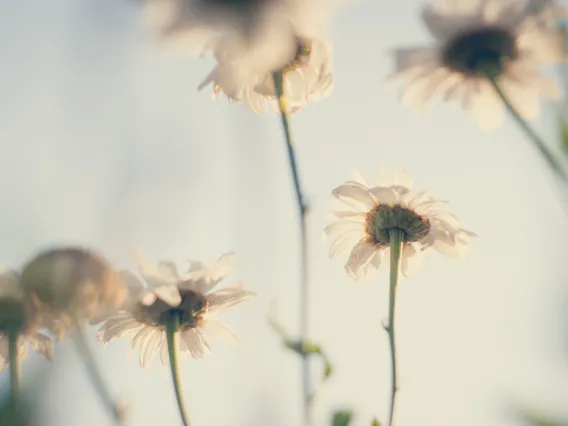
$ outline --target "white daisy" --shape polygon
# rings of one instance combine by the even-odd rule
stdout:
[[[227,34],[234,38],[246,39],[251,42],[262,37],[276,29],[281,36],[290,35],[289,21],[295,16],[300,16],[300,11],[305,9],[300,1],[294,0],[146,0],[144,15],[148,23],[161,37],[165,42],[175,42],[186,45],[203,37],[210,37],[217,34]]]
[[[350,256],[345,266],[346,272],[354,279],[362,278],[380,267],[384,257],[389,250],[389,231],[396,227],[405,232],[401,258],[401,272],[407,277],[423,251],[430,246],[447,257],[461,258],[466,254],[470,237],[476,235],[461,228],[460,221],[452,214],[438,210],[445,202],[437,200],[426,191],[412,192],[413,180],[406,172],[396,173],[392,182],[385,171],[381,171],[379,178],[379,186],[371,186],[360,172],[356,171],[354,180],[349,181],[333,190],[332,194],[336,206],[332,215],[332,221],[325,229],[325,233],[328,237],[335,238],[331,245],[329,255],[333,258],[344,252],[350,252]]]
[[[126,295],[126,288],[116,273],[108,264],[104,258],[91,250],[73,247],[48,250],[40,254],[27,263],[23,269],[21,277],[21,284],[28,302],[35,316],[39,318],[41,328],[45,327],[56,334],[65,334],[78,320],[89,319],[111,308],[121,306]]]
[[[188,272],[179,276],[173,262],[160,262],[157,267],[153,267],[140,255],[136,256],[145,283],[141,282],[134,274],[127,272],[120,273],[133,289],[130,299],[124,308],[107,317],[97,333],[99,340],[103,346],[113,339],[127,335],[133,336],[130,350],[139,347],[139,362],[142,367],[147,367],[156,349],[160,349],[160,358],[164,365],[169,364],[165,320],[172,313],[179,315],[181,344],[180,349],[195,358],[202,358],[211,350],[205,335],[237,339],[224,324],[216,320],[217,315],[226,309],[252,298],[255,294],[238,285],[215,290],[216,286],[232,269],[231,259],[232,253],[224,254],[210,269],[198,262],[191,262]]]
[[[278,106],[273,78],[273,71],[282,70],[284,75],[284,92],[286,96],[288,112],[293,113],[310,101],[318,101],[331,95],[334,83],[332,64],[332,48],[330,43],[324,40],[295,37],[296,44],[282,51],[274,50],[251,53],[230,38],[224,37],[213,42],[206,48],[214,52],[218,64],[199,86],[200,90],[212,83],[214,96],[224,93],[232,104],[242,101],[251,109],[258,114],[267,112],[267,104],[272,104],[274,110],[278,112]],[[255,54],[259,59],[251,58]]]
[[[18,333],[18,359],[22,361],[27,358],[30,344],[39,353],[49,360],[52,361],[53,346],[53,342],[50,337],[42,333],[33,326],[33,320],[30,316],[26,306],[18,274],[14,272],[5,271],[0,266],[0,371],[9,366],[9,348],[8,335],[11,333]]]
[[[556,25],[564,15],[564,9],[549,0],[440,0],[435,6],[426,6],[422,14],[423,21],[431,35],[435,38],[435,47],[395,49],[395,78],[403,80],[405,86],[402,96],[403,103],[413,103],[421,110],[437,95],[442,95],[445,101],[461,103],[463,109],[473,116],[483,129],[493,129],[501,123],[504,110],[504,105],[489,81],[488,75],[495,79],[507,97],[523,117],[532,118],[539,114],[539,100],[540,96],[553,100],[562,99],[562,89],[552,80],[538,71],[541,65],[559,62],[563,59],[562,37]]]

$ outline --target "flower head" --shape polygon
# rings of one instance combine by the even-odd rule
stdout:
[[[6,271],[2,269],[0,272],[0,370],[2,370],[9,364],[9,359],[8,336],[13,333],[18,335],[18,344],[19,360],[26,359],[30,343],[37,352],[41,354],[48,360],[52,360],[53,342],[50,337],[42,333],[33,326],[34,322],[26,305],[24,298],[24,293],[20,285],[20,280],[18,274],[10,271]]]
[[[413,265],[420,257],[423,250],[431,247],[447,257],[460,258],[464,256],[472,233],[461,228],[460,221],[452,214],[439,210],[443,202],[435,199],[426,191],[415,193],[412,189],[412,178],[405,172],[396,173],[392,182],[383,170],[379,178],[379,186],[371,186],[358,171],[354,180],[349,181],[333,190],[332,195],[337,206],[332,215],[332,221],[325,229],[326,236],[335,238],[330,247],[330,257],[335,257],[343,252],[350,251],[350,256],[345,266],[346,272],[354,279],[361,278],[379,268],[390,244],[389,232],[395,228],[402,230],[404,234],[401,264],[401,272],[407,277]]]
[[[565,12],[550,0],[472,0],[459,2],[439,0],[435,6],[427,6],[422,13],[423,22],[436,41],[435,47],[399,49],[395,51],[395,76],[405,81],[406,85],[402,95],[403,102],[414,102],[418,108],[422,108],[437,95],[441,94],[447,102],[460,102],[462,107],[477,120],[483,129],[495,128],[502,120],[504,108],[501,100],[490,83],[490,78],[495,80],[520,114],[527,118],[535,117],[539,111],[539,96],[558,101],[562,96],[562,90],[551,80],[538,70],[542,64],[560,62],[563,56],[561,34],[555,25]]]
[[[160,357],[163,364],[168,364],[168,351],[166,339],[166,319],[173,314],[178,315],[181,340],[181,351],[188,353],[195,358],[202,358],[211,350],[205,335],[235,338],[227,327],[214,318],[224,310],[252,298],[255,294],[238,285],[216,290],[216,286],[231,271],[231,253],[223,255],[210,269],[198,262],[190,262],[190,268],[186,273],[180,276],[172,262],[161,262],[156,266],[150,265],[140,254],[136,257],[145,283],[141,282],[134,274],[125,271],[121,273],[133,290],[125,307],[106,317],[97,334],[100,342],[104,345],[116,338],[126,335],[133,335],[131,348],[140,347],[140,365],[144,367],[148,365],[156,349],[160,349]]]
[[[126,296],[126,288],[116,273],[101,256],[91,251],[80,248],[71,247],[51,250],[42,253],[30,261],[23,269],[21,279],[21,285],[34,311],[41,319],[42,325],[55,332],[67,329],[76,321],[82,319],[89,319],[110,308],[120,306]]]
[[[329,96],[333,89],[332,51],[330,43],[323,40],[298,37],[294,38],[295,44],[284,52],[270,51],[262,54],[262,59],[255,59],[233,40],[229,38],[218,39],[208,47],[214,51],[218,64],[199,86],[199,90],[212,83],[214,97],[224,92],[231,103],[244,102],[250,109],[259,114],[267,112],[267,104],[271,103],[277,111],[276,92],[273,79],[273,72],[282,70],[284,87],[289,113],[295,112],[308,102],[320,100]]]
[[[286,29],[289,33],[287,21],[298,12],[298,8],[301,3],[296,0],[146,0],[145,17],[149,24],[166,40],[181,40],[185,43],[190,42],[204,36],[210,36],[214,34],[229,34],[233,37],[253,39],[261,37],[269,28],[270,21],[281,31]]]

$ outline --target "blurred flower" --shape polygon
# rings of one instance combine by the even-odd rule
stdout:
[[[147,0],[144,14],[148,23],[154,28],[166,39],[177,39],[185,42],[195,40],[204,34],[209,35],[221,33],[230,33],[234,36],[258,36],[272,19],[275,25],[282,26],[298,9],[300,2],[292,0],[155,0]]]
[[[142,367],[146,367],[150,362],[155,350],[159,348],[161,360],[164,365],[169,364],[165,322],[167,317],[173,313],[179,315],[181,342],[181,351],[188,353],[195,358],[202,358],[211,350],[205,336],[224,337],[236,340],[231,331],[223,324],[214,318],[224,310],[252,298],[255,294],[246,290],[240,285],[214,290],[217,285],[232,269],[231,254],[224,254],[210,269],[198,262],[190,262],[190,268],[186,274],[179,276],[173,262],[161,262],[156,266],[151,265],[140,255],[136,256],[145,285],[134,274],[123,272],[123,277],[127,277],[130,286],[139,289],[130,293],[132,298],[122,309],[107,317],[97,333],[100,343],[105,345],[113,339],[127,335],[133,335],[131,349],[140,348],[139,362]]]
[[[126,295],[126,289],[116,273],[101,256],[91,251],[80,248],[71,247],[49,250],[40,254],[32,260],[24,267],[21,278],[21,284],[33,312],[39,319],[40,325],[49,329],[57,334],[61,334],[67,331],[79,320],[88,319],[100,314],[110,308],[120,306]]]
[[[427,28],[436,41],[435,47],[399,49],[395,51],[395,76],[406,83],[402,96],[402,102],[413,102],[421,110],[437,95],[442,95],[445,101],[459,101],[463,108],[476,119],[483,129],[493,129],[502,122],[504,107],[488,78],[495,79],[507,97],[523,117],[530,118],[538,116],[540,96],[557,101],[562,98],[562,89],[539,71],[540,65],[562,61],[562,36],[556,25],[564,15],[564,9],[549,0],[479,0],[459,1],[441,0],[434,6],[426,6],[421,16]]]
[[[393,183],[383,169],[379,177],[379,186],[371,186],[357,170],[354,179],[331,191],[336,205],[332,221],[325,229],[325,234],[329,237],[336,237],[330,248],[330,257],[334,258],[341,253],[349,250],[350,256],[345,266],[346,272],[354,279],[362,278],[380,267],[383,257],[389,249],[389,231],[396,227],[404,231],[404,240],[401,259],[401,272],[407,277],[424,249],[431,247],[447,257],[461,258],[466,254],[470,237],[475,235],[460,228],[460,221],[453,215],[438,209],[445,202],[434,199],[427,191],[416,193],[412,191],[413,180],[405,171],[395,174]]]
[[[37,352],[41,354],[48,360],[52,361],[53,341],[49,337],[43,334],[31,325],[33,322],[28,313],[24,299],[24,294],[20,285],[18,273],[6,271],[0,267],[0,370],[6,368],[9,363],[9,348],[8,335],[14,333],[18,334],[18,344],[19,360],[27,359],[29,346],[31,344]]]
[[[293,48],[295,35],[300,34],[306,37],[313,37],[321,32],[329,18],[332,4],[329,0],[160,0],[146,0],[145,17],[149,25],[159,36],[161,41],[170,44],[175,44],[177,48],[194,50],[204,42],[218,36],[224,36],[236,42],[249,53],[259,49],[265,52],[282,51]]]
[[[272,103],[274,110],[278,110],[277,98],[273,78],[273,71],[283,70],[284,88],[289,113],[295,112],[309,101],[316,101],[330,96],[333,89],[332,50],[331,44],[324,40],[295,37],[296,43],[293,49],[286,52],[280,52],[273,50],[257,55],[263,59],[257,61],[232,39],[225,37],[209,44],[208,49],[213,51],[218,63],[214,69],[199,86],[200,90],[212,83],[214,97],[224,92],[231,103],[237,103],[242,100],[251,109],[258,114],[267,112],[267,103]],[[254,68],[257,62],[261,67]]]

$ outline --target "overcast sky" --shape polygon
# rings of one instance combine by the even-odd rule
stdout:
[[[240,278],[260,296],[223,316],[242,342],[237,347],[227,342],[214,342],[214,353],[202,362],[183,357],[182,376],[189,413],[196,426],[300,426],[299,361],[283,349],[265,322],[270,303],[278,300],[278,313],[285,326],[296,332],[298,308],[296,209],[277,115],[260,116],[195,89],[214,64],[165,50],[144,29],[136,2],[113,0],[3,0],[0,18],[0,137],[3,149],[0,158],[0,259],[6,266],[18,268],[39,249],[55,244],[81,243],[98,247],[117,267],[134,267],[132,251],[139,248],[152,261],[196,259],[211,263],[224,252],[236,250],[240,267],[229,280]],[[414,277],[400,283],[397,323],[400,383],[396,426],[505,426],[519,424],[508,417],[507,404],[515,400],[559,412],[568,394],[566,329],[565,248],[568,238],[566,218],[550,185],[550,173],[509,119],[499,131],[484,134],[457,107],[440,105],[421,117],[399,105],[397,91],[387,91],[381,81],[392,70],[388,52],[393,47],[430,42],[418,21],[421,1],[388,2],[360,0],[338,15],[330,32],[335,52],[336,87],[330,100],[308,106],[292,119],[303,182],[310,200],[311,336],[323,345],[335,365],[335,374],[316,399],[315,425],[328,425],[332,410],[344,407],[356,410],[355,426],[369,425],[372,417],[386,418],[390,383],[388,342],[380,322],[387,316],[388,284],[386,268],[372,281],[354,282],[344,274],[342,260],[329,260],[322,234],[331,189],[348,179],[356,166],[373,179],[379,167],[403,168],[414,176],[417,189],[427,189],[450,202],[448,208],[479,236],[465,262],[450,261],[432,253]],[[130,426],[179,425],[169,371],[156,360],[146,371],[138,367],[137,356],[126,358],[128,339],[116,341],[101,349],[92,341],[113,393],[130,406]],[[46,425],[99,426],[111,423],[94,396],[71,346],[58,346],[53,380],[38,412]],[[534,123],[542,134],[554,136],[549,106],[542,121]],[[23,371],[48,365],[34,356]]]

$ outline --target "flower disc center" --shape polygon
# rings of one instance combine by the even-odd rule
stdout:
[[[428,219],[421,216],[409,209],[398,205],[391,206],[384,204],[380,204],[367,214],[365,222],[365,232],[367,237],[367,241],[372,245],[385,247],[390,244],[390,231],[394,229],[401,229],[404,233],[404,242],[406,243],[418,241],[426,237],[430,230],[430,223]]]
[[[182,301],[178,306],[173,307],[162,300],[158,298],[152,305],[148,306],[138,304],[134,312],[134,317],[141,322],[156,326],[165,326],[168,315],[173,313],[179,317],[179,322],[181,330],[195,328],[202,319],[203,315],[207,312],[208,304],[207,300],[203,294],[190,290],[179,289]]]
[[[489,73],[493,75],[498,75],[502,72],[507,60],[516,59],[518,55],[515,36],[510,31],[500,28],[484,28],[462,33],[454,37],[446,46],[443,51],[442,56],[443,63],[452,70],[470,76],[480,75],[485,73]]]
[[[296,44],[296,48],[294,57],[290,60],[283,70],[284,73],[290,71],[292,71],[298,68],[309,65],[309,61],[311,56],[312,50],[312,42],[310,39],[299,37],[295,37]]]

